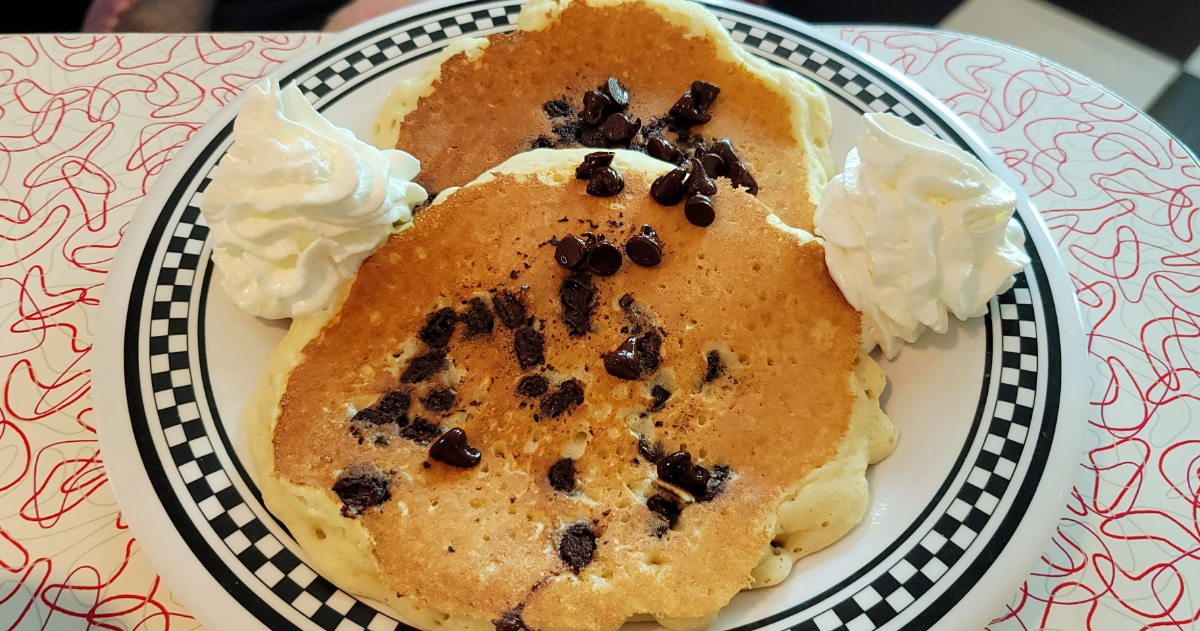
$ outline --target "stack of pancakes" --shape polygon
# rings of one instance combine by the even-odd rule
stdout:
[[[838,540],[860,520],[867,506],[866,468],[892,451],[897,431],[878,407],[883,375],[869,358],[859,356],[860,319],[827,274],[821,244],[801,229],[811,218],[814,187],[823,183],[828,115],[815,88],[747,59],[708,15],[684,2],[578,1],[527,7],[520,32],[448,58],[406,112],[389,111],[400,146],[423,161],[422,184],[442,194],[362,265],[355,280],[323,315],[292,323],[250,412],[251,441],[264,499],[326,576],[349,591],[388,602],[410,623],[424,628],[615,629],[629,620],[654,619],[674,629],[703,627],[741,590],[782,581],[796,559]],[[730,138],[757,178],[758,196],[719,178],[712,199],[716,220],[704,228],[651,196],[651,185],[675,166],[618,146],[611,166],[624,184],[616,194],[597,196],[579,168],[594,149],[559,146],[527,151],[529,139],[550,133],[544,103],[571,99],[611,76],[621,76],[634,113],[665,112],[694,79],[722,87],[711,122],[683,132]],[[662,261],[651,265],[622,256],[615,273],[564,260],[560,244],[572,237],[618,246],[652,233]],[[479,116],[497,99],[506,119],[489,123]],[[623,371],[612,367],[636,343]],[[686,60],[682,61],[655,67],[667,53]]]

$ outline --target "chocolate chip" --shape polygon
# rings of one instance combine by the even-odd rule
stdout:
[[[651,443],[641,436],[638,442],[638,453],[649,462],[653,464],[658,462],[663,457],[663,449],[661,445],[657,443]]]
[[[588,252],[586,264],[588,271],[599,276],[608,276],[614,274],[620,269],[623,259],[620,249],[615,245],[606,241],[602,237]]]
[[[709,196],[716,194],[717,190],[715,182],[707,173],[701,161],[694,157],[689,160],[689,175],[687,181],[687,191],[691,194],[701,194]]]
[[[598,90],[591,90],[583,94],[583,107],[579,115],[584,122],[591,125],[598,125],[603,121],[605,116],[614,105],[612,99]]]
[[[563,458],[554,463],[549,469],[548,474],[548,479],[550,486],[554,489],[563,493],[569,494],[574,492],[576,484],[576,474],[575,461],[570,458]]]
[[[633,304],[634,303],[634,299],[630,293],[626,293],[619,297],[618,302],[619,307],[624,311],[628,311]]]
[[[521,299],[507,290],[501,289],[493,297],[493,305],[500,319],[505,326],[511,329],[515,329],[527,324],[528,318],[525,306]]]
[[[602,130],[605,136],[610,142],[617,143],[627,143],[633,139],[637,134],[641,127],[641,119],[632,119],[626,115],[621,113],[614,113],[607,118],[602,126]]]
[[[708,481],[704,490],[699,494],[695,494],[695,499],[700,502],[706,502],[710,501],[716,497],[724,490],[730,474],[729,467],[721,465],[712,468]]]
[[[706,372],[703,378],[703,382],[711,382],[720,377],[724,371],[724,365],[720,353],[716,350],[712,350],[707,353],[706,358]]]
[[[445,412],[450,410],[456,402],[456,393],[452,390],[448,388],[437,388],[428,393],[421,401],[425,408],[432,412]]]
[[[446,365],[446,356],[443,350],[435,350],[412,359],[400,379],[402,383],[418,383],[442,371]]]
[[[602,130],[597,127],[585,127],[579,131],[578,142],[586,147],[593,148],[604,148],[608,146],[608,141]]]
[[[658,203],[665,206],[673,206],[682,201],[686,193],[686,181],[688,177],[688,171],[682,167],[678,167],[667,172],[657,178],[651,185],[650,196]]]
[[[382,414],[391,419],[391,422],[395,422],[402,425],[407,422],[407,413],[411,404],[411,398],[409,394],[402,391],[395,390],[387,393],[373,406]]]
[[[543,397],[540,402],[541,411],[552,418],[557,418],[563,414],[573,411],[576,407],[584,402],[584,391],[581,381],[572,379],[561,383],[555,391]]]
[[[655,385],[651,390],[650,395],[653,401],[648,411],[655,412],[662,410],[665,406],[666,401],[670,398],[671,392],[661,385]]]
[[[700,162],[706,174],[711,178],[717,178],[725,175],[726,171],[726,165],[724,160],[719,156],[713,153],[706,153],[700,158]]]
[[[550,148],[554,147],[555,143],[551,137],[543,134],[538,136],[528,143],[530,149]]]
[[[658,265],[662,259],[662,247],[657,239],[657,235],[651,226],[644,224],[640,233],[627,240],[625,247],[625,252],[629,259],[640,266],[651,267]]]
[[[418,334],[419,338],[431,347],[439,349],[445,348],[453,335],[455,327],[458,321],[458,316],[452,308],[441,308],[428,316],[426,322]]]
[[[458,468],[470,468],[475,466],[482,460],[479,450],[469,445],[466,433],[460,428],[456,427],[450,429],[433,442],[429,449],[430,458]]]
[[[491,334],[494,327],[494,315],[483,299],[479,297],[475,297],[470,300],[467,312],[462,318],[466,326],[466,334],[468,338],[484,336]]]
[[[581,129],[581,123],[577,120],[570,120],[554,126],[552,129],[558,138],[558,144],[563,145],[573,144],[577,142]]]
[[[600,89],[608,96],[613,106],[618,111],[622,111],[629,105],[629,92],[616,78],[610,77]]]
[[[649,511],[657,517],[659,523],[653,525],[652,531],[655,536],[661,538],[669,529],[673,529],[677,524],[682,511],[683,507],[676,498],[660,494],[656,494],[646,500],[646,505]]]
[[[641,377],[642,359],[638,350],[637,337],[628,337],[614,352],[606,353],[603,357],[603,361],[606,371],[612,376],[625,380],[635,380]]]
[[[715,210],[711,198],[702,194],[694,194],[689,196],[685,204],[684,210],[685,216],[689,222],[696,226],[705,227],[711,225],[715,219]]]
[[[707,110],[712,106],[720,92],[720,88],[713,84],[703,81],[697,80],[692,82],[690,92],[694,95],[696,104],[700,109]]]
[[[529,375],[522,378],[518,383],[516,390],[517,393],[526,397],[539,397],[548,391],[549,385],[548,381],[544,376],[538,375]]]
[[[592,175],[596,170],[610,166],[616,154],[610,151],[599,151],[586,154],[583,161],[576,169],[576,178],[584,180],[590,179]]]
[[[528,627],[524,621],[522,616],[523,614],[524,604],[520,604],[504,613],[500,617],[492,621],[495,627],[496,631],[529,631]]]
[[[546,115],[552,118],[559,118],[568,116],[573,113],[573,109],[567,101],[562,99],[549,100],[543,104],[543,110]]]
[[[582,238],[572,235],[568,235],[560,240],[555,251],[555,259],[559,264],[568,269],[577,270],[583,267],[586,262],[588,253],[588,244]]]
[[[576,273],[565,277],[560,285],[560,301],[563,307],[562,319],[572,337],[584,336],[591,331],[591,318],[594,306],[595,288],[590,275]]]
[[[683,94],[680,98],[669,110],[669,114],[678,125],[685,126],[708,123],[711,119],[711,114],[703,110],[697,103],[694,94],[690,91]]]
[[[647,152],[650,156],[663,161],[671,163],[678,163],[682,160],[683,156],[682,152],[667,140],[660,136],[653,136],[647,142],[646,146]]]
[[[596,537],[587,524],[582,522],[573,524],[565,529],[558,539],[558,550],[560,558],[576,573],[591,563],[596,549]]]
[[[757,183],[743,162],[739,161],[735,161],[729,165],[727,174],[734,188],[744,188],[752,195],[756,195],[759,190]]]
[[[692,463],[692,456],[686,451],[678,451],[662,457],[657,463],[657,470],[659,478],[686,490],[693,495],[699,495],[705,492],[710,478],[710,473],[705,467]]]
[[[416,418],[409,424],[400,429],[400,436],[408,440],[421,444],[427,444],[443,433],[441,427],[423,418]]]
[[[389,500],[391,496],[390,492],[391,480],[376,468],[373,472],[369,467],[350,467],[333,485],[332,490],[344,504],[341,510],[342,515],[346,517],[356,517],[368,508],[380,505]]]
[[[544,335],[531,327],[527,326],[517,329],[514,333],[514,350],[521,368],[527,368],[544,363]]]
[[[708,150],[708,154],[714,154],[720,157],[725,165],[731,164],[740,160],[731,142],[727,139],[721,139],[714,143]]]
[[[616,170],[611,167],[606,167],[593,171],[586,188],[587,194],[597,197],[610,197],[618,194],[624,189],[624,182],[622,177]]]
[[[645,372],[651,373],[657,370],[661,361],[661,354],[662,338],[658,331],[651,330],[644,333],[637,339],[637,344],[642,363],[642,367]]]

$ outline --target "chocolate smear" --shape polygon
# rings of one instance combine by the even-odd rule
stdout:
[[[351,466],[333,485],[332,490],[344,504],[341,510],[343,516],[351,518],[356,517],[369,508],[380,505],[389,500],[391,496],[390,490],[391,480],[377,468],[362,466]]]
[[[402,374],[400,379],[402,383],[417,383],[425,380],[443,370],[447,364],[445,352],[441,350],[435,350],[413,358]]]
[[[568,458],[563,458],[554,463],[549,469],[548,474],[548,480],[551,487],[560,492],[567,494],[573,493],[576,486],[576,469],[574,459]]]
[[[544,396],[540,402],[540,408],[542,412],[552,418],[556,418],[566,413],[573,411],[576,407],[584,402],[584,391],[582,383],[574,378],[560,383],[556,390]]]
[[[458,316],[452,308],[442,308],[430,314],[417,336],[432,348],[443,349],[448,345],[458,321]]]
[[[527,397],[538,397],[546,393],[550,387],[548,381],[544,376],[538,375],[530,375],[522,378],[518,383],[515,391],[522,396]]]

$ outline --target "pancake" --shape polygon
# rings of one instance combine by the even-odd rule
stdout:
[[[431,192],[462,185],[498,163],[533,146],[577,147],[582,133],[579,118],[586,93],[615,77],[630,92],[627,114],[643,124],[632,142],[613,145],[643,150],[650,135],[660,135],[687,153],[727,138],[758,184],[758,195],[786,224],[811,231],[815,200],[834,171],[828,144],[832,124],[824,95],[815,85],[790,70],[773,66],[738,47],[712,14],[701,6],[681,0],[535,0],[522,8],[516,33],[454,41],[429,73],[400,84],[377,114],[375,143],[380,147],[404,149],[423,162],[418,182]],[[670,110],[696,79],[719,87],[709,122],[688,127],[686,142],[666,124]],[[547,103],[563,100],[570,110],[557,111]]]
[[[592,197],[574,173],[587,151],[543,149],[518,155],[462,188],[447,191],[369,258],[329,312],[295,322],[275,353],[249,414],[250,441],[266,506],[286,525],[323,575],[348,591],[389,603],[407,622],[425,628],[613,630],[628,620],[653,618],[674,629],[701,628],[742,589],[778,583],[796,560],[839,539],[861,519],[867,505],[866,467],[892,452],[897,431],[878,406],[883,374],[868,357],[859,355],[860,319],[827,274],[822,246],[805,232],[785,227],[762,202],[722,181],[714,200],[716,219],[707,229],[690,224],[679,207],[663,207],[649,198],[650,183],[671,167],[636,152],[618,151],[612,167],[623,176],[624,190],[612,197]],[[647,268],[625,259],[617,273],[601,277],[568,270],[557,262],[555,242],[590,231],[621,245],[651,224],[662,245],[662,262]],[[633,375],[613,376],[607,361],[629,336],[639,339]],[[447,439],[458,427],[479,458]],[[530,349],[529,336],[542,338],[540,353]]]

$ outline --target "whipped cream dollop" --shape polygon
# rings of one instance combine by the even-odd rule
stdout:
[[[814,217],[817,234],[824,239],[827,264],[831,274],[849,302],[863,314],[863,350],[869,351],[878,346],[886,357],[893,358],[904,344],[914,342],[927,328],[942,334],[948,329],[948,313],[962,320],[985,314],[988,300],[1012,286],[1013,275],[1030,263],[1024,249],[1024,233],[1013,217],[1017,194],[973,156],[892,114],[867,114],[862,117],[867,129],[847,156],[842,173],[828,183]]]
[[[295,85],[280,88],[275,80],[250,85],[233,126],[234,143],[222,159],[201,199],[200,209],[211,230],[214,262],[223,275],[222,285],[239,307],[256,316],[273,319],[303,316],[327,307],[341,283],[354,275],[364,259],[380,247],[391,233],[412,220],[412,207],[427,198],[424,188],[412,182],[421,168],[417,159],[400,150],[381,150],[356,138],[351,131],[335,126],[316,111]]]

